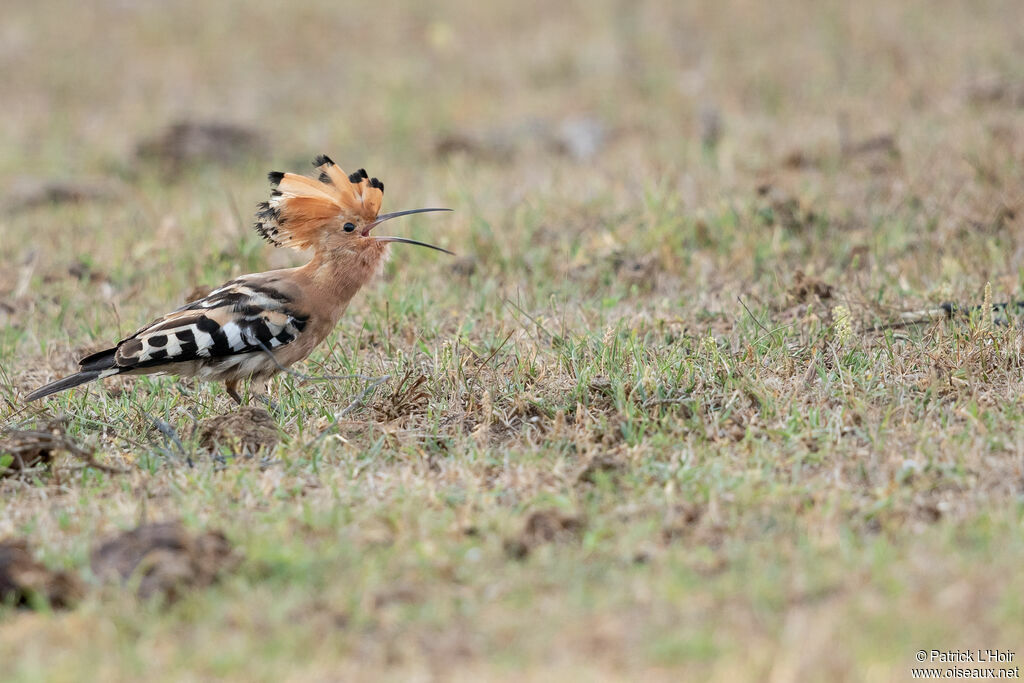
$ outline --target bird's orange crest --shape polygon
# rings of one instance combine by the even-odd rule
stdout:
[[[260,203],[256,216],[255,229],[272,245],[301,249],[315,247],[324,233],[341,229],[346,220],[367,224],[377,219],[383,198],[383,184],[376,178],[369,178],[364,169],[348,175],[326,155],[320,155],[312,163],[320,173],[317,179],[291,173],[271,172],[267,174],[272,186],[270,201]]]

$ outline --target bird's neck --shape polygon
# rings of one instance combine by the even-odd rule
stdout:
[[[324,310],[331,312],[331,318],[336,322],[358,290],[378,273],[383,263],[384,249],[372,244],[370,248],[359,250],[317,250],[309,263],[299,269],[300,273],[308,283]]]

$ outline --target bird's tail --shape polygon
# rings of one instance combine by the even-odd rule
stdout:
[[[115,355],[116,349],[109,349],[84,358],[80,362],[82,368],[80,372],[48,384],[30,393],[26,398],[26,402],[31,402],[62,391],[102,378],[118,374],[122,370],[115,364]]]
[[[83,371],[48,384],[30,393],[26,398],[26,402],[31,402],[45,397],[97,379],[102,375],[101,371]]]

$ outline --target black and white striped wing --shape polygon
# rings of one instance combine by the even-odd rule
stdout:
[[[143,328],[118,344],[114,357],[115,365],[121,372],[182,362],[212,360],[236,355],[277,349],[295,340],[308,323],[308,317],[295,310],[289,297],[276,289],[239,280],[228,283],[201,299],[190,303]],[[83,367],[90,359],[82,360]]]

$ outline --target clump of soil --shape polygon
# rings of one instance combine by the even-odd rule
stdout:
[[[613,476],[620,474],[626,470],[627,464],[624,459],[616,455],[608,453],[604,453],[593,457],[586,464],[579,473],[577,477],[577,483],[596,483],[600,475]]]
[[[546,509],[531,513],[526,520],[523,530],[518,537],[507,539],[504,545],[506,554],[515,559],[524,559],[536,548],[549,543],[564,543],[578,541],[585,527],[585,519],[554,509]]]
[[[961,88],[964,98],[972,104],[1000,104],[1019,107],[1024,107],[1024,80],[1014,81],[990,76],[966,84]]]
[[[802,270],[797,270],[794,274],[793,282],[787,293],[793,300],[799,303],[805,303],[813,297],[824,300],[832,298],[834,291],[834,286],[816,278],[806,275]]]
[[[215,451],[224,445],[237,453],[255,454],[260,451],[272,449],[279,442],[279,433],[275,422],[270,414],[264,409],[250,406],[243,406],[231,413],[217,416],[201,421],[197,427],[200,447],[208,451]]]
[[[240,560],[221,531],[210,531],[197,535],[190,533],[177,521],[142,525],[108,540],[95,548],[91,556],[91,566],[94,573],[104,579],[126,581],[133,578],[139,579],[138,596],[144,599],[161,595],[170,602],[182,597],[187,590],[206,587],[215,582],[223,572],[233,569]]]
[[[886,156],[899,159],[900,153],[895,137],[890,134],[882,134],[876,136],[842,145],[842,152],[845,157],[852,157],[863,155],[880,154]]]
[[[52,571],[32,558],[27,541],[23,539],[8,539],[0,543],[0,603],[12,604],[27,607],[34,607],[39,601],[44,601],[54,608],[67,608],[79,600],[85,592],[80,580],[75,574],[65,571]]]
[[[136,154],[139,159],[160,162],[173,172],[192,166],[211,164],[229,165],[236,164],[265,152],[266,143],[262,134],[253,129],[231,123],[191,121],[186,120],[174,123],[157,136],[141,141],[136,148]]]
[[[371,598],[371,604],[374,610],[378,610],[391,605],[413,604],[422,600],[422,590],[411,584],[399,582],[395,584],[388,586],[374,593]]]
[[[92,453],[78,445],[65,435],[63,420],[53,420],[34,430],[9,430],[0,434],[0,477],[11,476],[36,467],[46,470],[50,469],[56,453],[66,452],[87,465],[105,471],[115,473],[121,470],[95,462]]]
[[[83,180],[73,180],[30,178],[22,178],[11,183],[4,203],[7,210],[14,211],[26,211],[39,207],[99,200],[113,199],[122,193],[121,188],[110,181],[101,179]]]
[[[649,289],[653,288],[654,283],[660,269],[657,259],[650,255],[645,255],[637,257],[627,257],[620,254],[612,258],[612,264],[619,279],[628,284],[641,286]]]
[[[60,448],[59,437],[51,433],[39,431],[12,430],[0,438],[0,477],[9,476],[37,466],[48,469],[54,456],[54,451]]]
[[[705,507],[692,503],[685,503],[672,506],[667,513],[662,528],[662,538],[666,543],[681,538],[685,538],[691,535],[705,516]]]
[[[662,541],[666,544],[677,543],[685,543],[691,546],[705,546],[710,549],[717,550],[721,548],[730,534],[730,529],[720,518],[720,516],[709,511],[706,506],[690,502],[670,506],[665,516],[661,532]]]
[[[444,158],[461,155],[495,163],[507,163],[523,153],[538,153],[565,156],[577,162],[589,162],[603,152],[614,133],[603,121],[591,116],[569,118],[559,121],[532,118],[509,125],[490,127],[485,129],[453,131],[440,137],[435,144],[435,151],[438,156]]]
[[[453,260],[448,267],[449,271],[455,275],[467,278],[475,274],[478,269],[478,263],[477,259],[471,256],[459,257]]]

